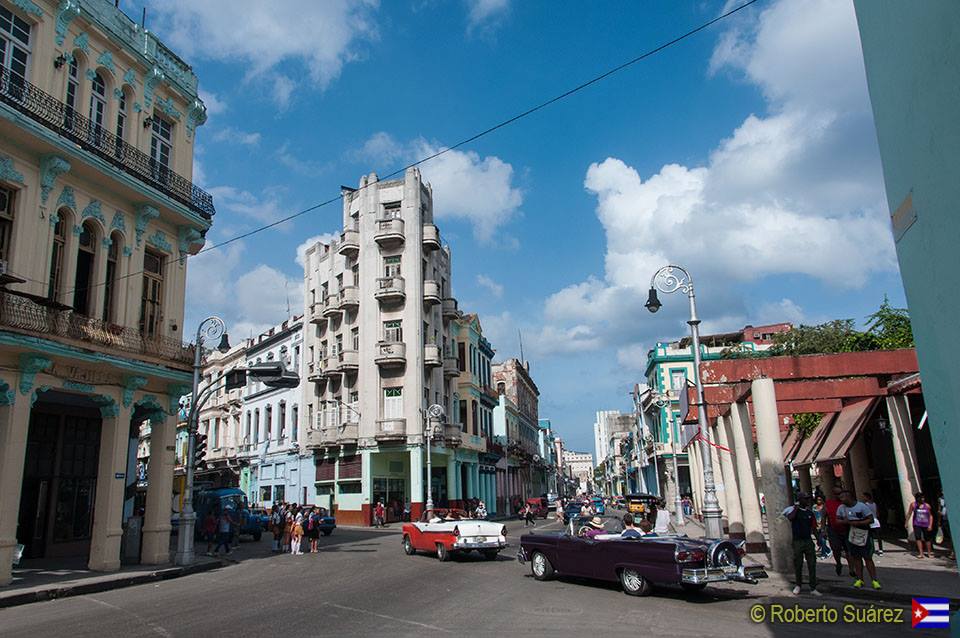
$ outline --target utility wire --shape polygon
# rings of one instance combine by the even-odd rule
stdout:
[[[559,94],[464,139],[384,175],[380,180],[388,179],[398,175],[410,168],[414,168],[506,127],[551,105],[575,94],[603,80],[675,45],[754,4],[759,0],[749,0],[732,9],[686,32]],[[212,245],[204,247],[193,256],[217,249],[280,225],[341,200],[343,193],[270,223],[253,229]],[[116,281],[140,275],[143,270],[117,277]],[[86,287],[89,289],[107,284],[107,281]],[[178,261],[187,259],[183,255]],[[368,187],[363,185],[359,190]],[[72,293],[77,289],[66,292]]]

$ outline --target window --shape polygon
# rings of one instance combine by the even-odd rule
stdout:
[[[384,212],[383,219],[397,219],[402,217],[401,208],[401,202],[392,202],[390,203],[384,203]]]
[[[69,63],[66,93],[66,126],[68,129],[72,128],[73,120],[73,116],[76,108],[79,91],[79,64],[78,57],[75,53],[71,58]]]
[[[261,465],[260,479],[262,480],[269,479],[273,478],[273,474],[274,470],[273,465]]]
[[[298,438],[299,416],[297,405],[293,405],[291,413],[292,439],[297,440]]]
[[[384,258],[384,277],[390,278],[393,277],[399,277],[401,274],[401,256],[390,256]]]
[[[163,181],[167,178],[172,152],[172,124],[155,113],[152,117],[151,162],[155,177]]]
[[[466,421],[467,417],[467,400],[459,400],[459,416],[461,428],[466,433],[467,425]]]
[[[92,133],[97,137],[98,141],[103,128],[106,109],[106,84],[101,74],[98,72],[93,75],[88,118],[91,122],[93,127]]]
[[[359,329],[354,327],[351,331],[351,337],[352,347],[354,351],[359,351]]]
[[[255,408],[254,413],[254,421],[253,425],[254,427],[253,431],[254,443],[258,444],[260,441],[260,410]]]
[[[278,463],[273,467],[275,468],[274,477],[277,479],[284,479],[286,471],[285,463]]]
[[[459,341],[457,345],[458,349],[458,370],[462,372],[465,371],[465,357],[466,359],[465,350],[465,343]]]
[[[403,412],[403,408],[402,387],[395,388],[384,388],[383,415],[383,419],[397,419],[402,418]]]
[[[335,352],[332,354],[338,354],[343,351],[343,334],[337,334],[335,340],[336,341],[335,346]]]
[[[268,502],[272,501],[272,486],[266,485],[268,486],[260,486],[260,502]]]
[[[79,247],[76,266],[76,273],[74,285],[74,311],[80,315],[89,316],[91,308],[94,282],[94,265],[96,257],[96,250],[97,238],[92,224],[88,221],[82,225],[79,237]]]
[[[285,500],[285,485],[275,485],[274,488],[274,502],[281,502]]]
[[[143,282],[141,300],[141,308],[139,326],[141,332],[148,337],[156,337],[161,335],[163,316],[163,285],[164,281],[163,270],[164,256],[147,249],[144,255]]]
[[[679,370],[670,370],[671,388],[672,390],[677,391],[683,390],[686,386],[686,370],[681,369]]]
[[[401,320],[390,320],[384,322],[384,341],[392,343],[399,343],[403,341],[402,328],[402,324]]]
[[[30,35],[31,27],[29,23],[14,14],[5,7],[0,6],[0,66],[10,70],[15,75],[26,80],[30,51]]]
[[[118,262],[120,246],[122,239],[118,233],[114,233],[111,237],[110,244],[108,248],[107,257],[106,276],[104,284],[104,296],[103,319],[108,322],[117,322],[117,315],[115,307],[116,297],[116,283],[118,267]]]
[[[115,129],[116,141],[116,154],[118,157],[122,155],[122,145],[125,137],[127,114],[127,97],[125,91],[121,91],[119,95],[118,102],[117,120]]]
[[[360,494],[362,490],[361,489],[361,483],[354,481],[355,482],[339,483],[339,494]]]
[[[277,438],[284,439],[286,432],[286,405],[282,401],[279,405],[278,417],[278,421],[279,437]]]
[[[354,264],[351,269],[352,271],[352,279],[353,285],[358,286],[360,285],[359,270],[359,264]]]
[[[8,261],[10,258],[10,250],[12,243],[12,237],[14,214],[15,191],[6,188],[0,187],[0,260]]]
[[[248,410],[246,413],[246,421],[245,434],[243,443],[247,445],[251,444],[253,442],[251,438],[252,428],[252,413]]]
[[[270,440],[272,437],[272,406],[268,405],[264,410],[265,428],[266,435],[264,440]]]

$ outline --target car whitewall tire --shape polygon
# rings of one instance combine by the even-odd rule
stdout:
[[[549,560],[542,552],[535,552],[531,558],[531,571],[535,579],[536,579],[541,581],[551,579],[554,573],[554,569]]]
[[[634,596],[644,596],[650,593],[651,587],[650,583],[641,575],[635,570],[626,568],[620,571],[620,577],[621,583],[624,593]]]

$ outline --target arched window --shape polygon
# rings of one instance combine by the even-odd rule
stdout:
[[[101,73],[97,72],[93,75],[89,112],[89,118],[94,126],[99,130],[103,127],[106,110],[106,84]]]
[[[107,256],[106,278],[104,283],[105,289],[103,316],[104,321],[116,323],[118,319],[118,315],[116,305],[116,283],[118,275],[119,252],[122,241],[122,237],[119,232],[114,232],[111,236],[111,241],[108,249]]]
[[[128,104],[128,88],[125,84],[119,93],[116,125],[115,129],[116,141],[115,153],[118,158],[122,158],[123,152],[123,144],[127,130]]]
[[[63,262],[65,255],[66,229],[70,224],[72,217],[67,209],[60,209],[57,214],[58,219],[55,225],[50,265],[48,292],[48,298],[54,301],[59,301],[63,293],[62,280]]]
[[[10,259],[14,221],[15,199],[17,191],[4,187],[0,184],[0,260],[7,261]]]
[[[91,305],[94,282],[94,265],[96,257],[97,239],[96,232],[92,222],[87,221],[82,224],[79,240],[74,288],[74,311],[79,314],[89,316],[92,309]]]

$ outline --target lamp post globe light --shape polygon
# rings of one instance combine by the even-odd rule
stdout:
[[[645,307],[652,313],[657,312],[662,305],[659,300],[657,291],[667,294],[679,291],[686,293],[689,302],[690,318],[687,322],[691,331],[694,362],[694,373],[704,481],[704,489],[703,508],[705,536],[709,538],[719,538],[722,534],[721,511],[716,494],[711,454],[707,437],[708,427],[700,369],[701,360],[699,330],[700,321],[697,316],[693,281],[688,271],[678,265],[667,265],[655,272],[651,279],[648,297]]]
[[[445,412],[442,406],[438,404],[432,404],[427,408],[425,418],[425,439],[424,444],[426,449],[427,475],[427,496],[425,506],[425,510],[432,510],[434,506],[432,498],[432,478],[431,447],[435,429],[438,424],[442,426]]]

